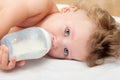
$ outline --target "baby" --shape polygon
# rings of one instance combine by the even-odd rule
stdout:
[[[0,19],[1,17],[0,26],[0,38],[1,38],[6,34],[9,32],[12,32],[20,30],[32,26],[36,26],[41,27],[48,31],[51,35],[52,39],[52,47],[48,54],[49,55],[56,58],[70,59],[87,62],[86,63],[91,67],[92,66],[98,65],[100,64],[96,63],[99,59],[103,59],[107,57],[113,56],[118,57],[120,53],[119,51],[120,47],[120,28],[119,30],[115,21],[108,12],[102,9],[97,6],[92,5],[88,5],[87,2],[80,0],[76,5],[64,8],[60,11],[57,8],[53,1],[49,0],[3,0],[1,1],[0,2],[0,8],[1,6],[0,13]],[[21,66],[22,66],[26,63],[24,61],[16,62],[16,58],[14,56],[9,62],[8,59],[8,49],[6,46],[2,45],[0,47],[0,69],[3,70],[9,70],[13,69],[16,65]]]

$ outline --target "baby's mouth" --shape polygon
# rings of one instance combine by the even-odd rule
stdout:
[[[52,53],[53,48],[54,50],[54,35],[52,34],[50,34],[51,38],[51,48],[48,53],[50,56]]]
[[[52,43],[51,50],[54,46],[54,40],[55,38],[52,34]]]
[[[52,49],[54,41],[54,37],[52,33],[51,35],[50,31],[49,33],[51,37],[51,49]]]

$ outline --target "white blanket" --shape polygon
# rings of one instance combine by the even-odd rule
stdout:
[[[46,56],[46,57],[36,60],[30,60],[25,63],[27,63],[24,67],[20,68],[17,68],[9,72],[6,72],[0,71],[0,80],[120,80],[120,61],[118,60],[112,60],[110,59],[106,60],[105,64],[98,66],[90,68],[88,67],[87,66],[85,63],[71,60],[64,60],[58,59],[54,59],[50,57]],[[120,18],[117,17],[116,19],[120,22]],[[62,6],[61,4],[60,6]]]

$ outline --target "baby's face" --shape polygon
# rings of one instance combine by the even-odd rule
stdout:
[[[43,26],[49,33],[51,33],[52,37],[52,47],[49,53],[48,53],[49,55],[54,57],[57,58],[73,59],[77,60],[84,61],[88,54],[87,48],[88,44],[87,43],[94,28],[95,24],[87,17],[85,12],[78,10],[80,11],[72,12],[73,11],[62,13],[57,13],[50,16],[45,20],[43,24],[40,25]]]

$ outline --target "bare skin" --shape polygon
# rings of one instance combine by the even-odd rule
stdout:
[[[32,26],[36,24],[48,15],[49,15],[57,11],[57,9],[54,3],[50,0],[0,0],[0,19],[1,17],[0,22],[0,38],[1,38],[6,34],[7,34],[10,29],[11,27],[12,29],[12,27],[17,25],[17,26],[26,28],[27,27]]]
[[[15,26],[18,26],[19,30],[23,28],[25,28],[36,25],[39,22],[48,15],[52,14],[58,11],[57,7],[56,6],[52,1],[53,0],[0,0],[0,39],[9,32],[11,28]],[[12,61],[8,61],[8,50],[6,46],[2,45],[1,47],[0,45],[0,69],[3,70],[9,70],[13,69],[16,65],[21,66],[22,66],[26,63],[24,61],[16,62],[16,58],[14,57],[10,60]],[[14,31],[14,29],[13,29],[10,31]],[[17,31],[16,29],[15,31]]]
[[[96,25],[92,21],[87,15],[85,11],[83,10],[79,10],[76,6],[72,6],[64,8],[60,11],[58,11],[58,10],[53,2],[49,0],[34,0],[30,0],[22,1],[18,0],[10,4],[17,4],[19,5],[14,6],[12,5],[13,7],[9,9],[7,6],[8,11],[12,10],[11,13],[12,11],[11,17],[7,15],[6,16],[10,17],[7,22],[9,25],[7,24],[4,28],[2,27],[0,27],[0,28],[4,31],[0,33],[1,35],[1,37],[8,32],[12,32],[16,31],[32,26],[36,26],[41,27],[45,29],[51,34],[52,40],[52,47],[48,54],[49,55],[56,58],[68,59],[72,59],[80,61],[85,61],[85,60],[88,55],[89,54],[87,49],[88,43],[87,43]],[[3,70],[10,70],[15,68],[16,64],[19,66],[23,66],[25,63],[24,61],[18,62],[17,63],[15,57],[12,58],[11,61],[8,61],[8,51],[7,47],[3,46],[1,46],[0,49],[0,56],[1,54],[0,63],[0,69]],[[41,1],[42,2],[41,4],[41,5],[37,3],[40,2]],[[21,3],[21,5],[20,5],[17,3]],[[11,24],[11,26],[15,26],[14,27],[10,27]],[[19,15],[20,16],[17,16],[15,15]],[[20,8],[25,8],[22,10],[23,9]],[[5,0],[8,1],[10,0]],[[17,10],[18,12],[15,11]],[[2,24],[1,22],[0,25]],[[23,13],[21,12],[23,11]],[[15,16],[15,18],[13,17]],[[6,3],[7,5],[7,2]],[[41,8],[42,7],[44,8]],[[21,13],[18,13],[19,12]],[[7,21],[7,18],[6,19]]]

